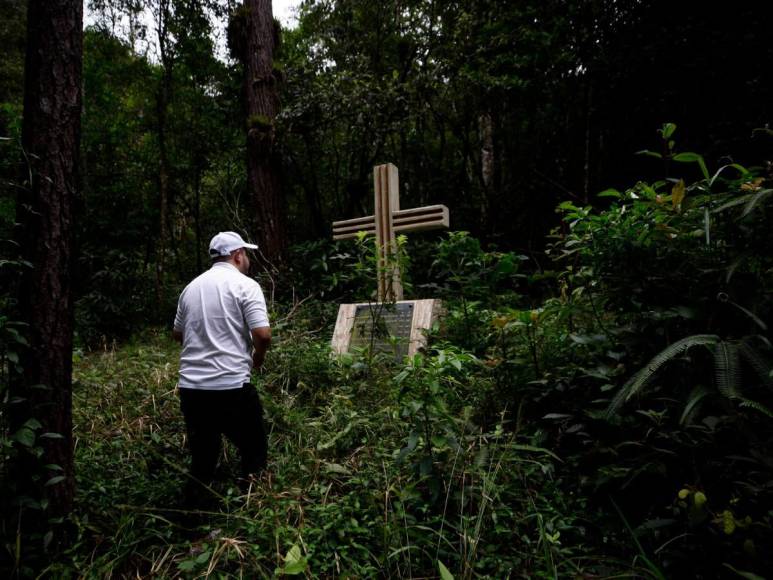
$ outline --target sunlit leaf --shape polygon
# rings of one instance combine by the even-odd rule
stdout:
[[[448,569],[442,562],[438,560],[437,565],[438,563],[438,567],[440,574],[441,580],[454,580],[454,577]]]
[[[684,180],[680,179],[674,186],[672,189],[672,205],[675,210],[680,210],[683,201],[685,197],[685,184]]]

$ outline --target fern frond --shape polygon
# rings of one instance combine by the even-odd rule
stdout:
[[[714,352],[716,385],[720,393],[726,397],[732,399],[738,399],[742,398],[739,388],[741,380],[741,375],[739,353],[739,348],[737,342],[721,341],[715,345]]]
[[[755,401],[744,399],[738,406],[746,408],[751,408],[766,415],[771,418],[773,418],[773,412],[765,406]]]
[[[672,344],[655,356],[649,363],[630,378],[621,388],[612,400],[606,411],[606,415],[608,419],[619,411],[623,404],[640,391],[652,381],[662,366],[694,346],[711,346],[719,342],[719,337],[715,335],[693,335],[684,338]]]
[[[762,382],[762,383],[773,390],[773,378],[771,378],[771,371],[773,371],[773,362],[759,350],[752,345],[748,337],[742,340],[739,345],[739,351],[744,360],[750,365]]]

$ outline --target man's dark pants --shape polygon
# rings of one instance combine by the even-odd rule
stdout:
[[[212,390],[180,388],[181,407],[185,420],[189,445],[192,457],[191,475],[200,482],[208,485],[213,479],[220,449],[222,435],[228,437],[238,449],[242,463],[242,475],[246,477],[252,474],[257,474],[266,466],[267,452],[267,440],[263,419],[263,409],[256,389],[251,383],[245,383],[240,389]]]

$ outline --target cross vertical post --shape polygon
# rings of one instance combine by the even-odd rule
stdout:
[[[403,290],[400,278],[397,245],[394,229],[394,215],[399,209],[399,182],[398,171],[395,165],[390,163],[374,167],[375,217],[376,227],[378,302],[395,302],[403,299]]]

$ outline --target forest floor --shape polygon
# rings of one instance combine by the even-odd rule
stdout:
[[[235,484],[239,458],[228,444],[223,450],[218,480],[211,489],[213,504],[211,511],[190,512],[182,505],[188,458],[176,389],[179,347],[161,331],[150,330],[124,345],[86,354],[75,353],[74,399],[77,483],[76,523],[79,536],[65,559],[52,564],[47,573],[92,577],[266,577],[300,574],[310,577],[530,577],[543,574],[636,573],[636,568],[618,559],[592,554],[577,541],[577,523],[562,511],[562,499],[546,497],[553,456],[549,451],[518,444],[498,426],[494,433],[475,432],[463,418],[452,424],[462,425],[456,436],[441,429],[442,409],[423,415],[429,446],[414,432],[416,400],[406,401],[391,385],[400,384],[401,368],[352,357],[339,362],[329,359],[326,337],[302,334],[278,343],[270,353],[267,370],[257,379],[270,432],[270,456],[268,472],[244,496]],[[432,459],[420,453],[423,445]]]

